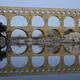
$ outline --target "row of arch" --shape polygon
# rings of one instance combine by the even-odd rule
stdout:
[[[28,53],[29,46],[27,45],[12,45],[10,46],[12,54],[15,55],[25,55],[26,51]],[[80,54],[80,45],[79,45],[65,44],[64,47],[65,53],[63,54],[71,54],[76,55]],[[40,55],[38,54],[43,55],[45,49],[45,45],[43,45],[35,44],[37,45],[33,44],[32,45],[30,48],[32,52],[33,55]],[[61,49],[61,45],[59,44],[54,44],[53,46],[49,46],[47,47],[48,53],[49,54],[59,54],[59,52]],[[6,52],[7,51],[7,47],[5,47],[1,49],[1,51],[5,51]]]
[[[16,68],[21,68],[25,66],[26,65],[27,65],[29,58],[28,60],[28,56],[23,56],[21,57],[11,57],[11,62],[12,66],[14,66]],[[45,62],[45,58],[42,56],[32,56],[32,63],[33,67],[42,67],[43,66]],[[61,57],[59,56],[48,56],[48,62],[49,66],[53,66],[51,67],[55,66],[58,66],[59,65],[61,61]],[[69,66],[71,66],[76,63],[76,57],[73,55],[65,55],[64,58],[64,65]],[[4,58],[3,61],[0,62],[0,68],[4,68],[7,64],[7,58]],[[79,63],[80,61],[80,55],[79,57]]]
[[[80,50],[79,46],[80,48],[80,46],[75,44],[76,45],[68,44],[64,44],[64,48],[66,52],[68,52],[72,54],[73,54],[76,50],[76,54],[79,54],[80,52],[79,48]],[[11,48],[11,49],[13,53],[17,53],[18,55],[19,51],[21,51],[21,53],[24,53],[28,48],[28,44],[26,45],[21,46],[15,45],[16,46],[12,45]],[[59,43],[54,43],[56,44],[48,45],[48,49],[49,53],[55,53],[59,52],[60,48],[61,48],[61,44]],[[32,44],[32,49],[33,53],[37,53],[38,54],[43,52],[45,47],[44,43],[43,45],[38,44],[34,45],[36,44]],[[23,37],[27,37],[26,33],[22,30],[18,29],[17,29],[13,31],[11,36],[13,37],[21,37],[19,36]],[[44,34],[39,30],[34,30],[32,33],[32,38],[36,37],[35,38],[35,39],[39,39],[40,37],[40,39],[44,37]],[[49,38],[54,40],[56,40],[55,37],[56,39],[55,35],[56,37],[57,35],[57,41],[59,36],[60,38],[60,36],[56,31],[55,29],[51,31],[50,32],[48,35]],[[66,35],[70,30],[65,33]],[[23,38],[23,43],[25,43],[24,39]],[[54,34],[54,35],[53,36],[53,34]],[[15,35],[16,35],[17,36],[15,36]],[[51,37],[52,37],[53,38],[51,38]],[[15,42],[15,39],[14,40]],[[22,42],[22,39],[21,40]],[[18,49],[17,50],[17,48],[18,48]],[[20,49],[21,49],[22,50],[20,50]],[[74,51],[74,50],[75,50],[75,51]]]
[[[22,26],[20,27],[27,26],[28,26],[29,20],[28,21],[27,17],[18,15],[13,17],[12,18],[10,22],[11,26],[16,26],[14,27],[18,26]],[[58,27],[61,26],[61,22],[59,18],[56,16],[51,16],[48,20],[48,26],[54,27]],[[45,23],[44,19],[40,16],[34,16],[32,19],[32,26],[38,26],[36,27],[40,26],[38,27],[43,27]],[[76,23],[74,19],[70,16],[66,16],[63,22],[65,27],[74,27]],[[0,22],[1,22],[6,25],[7,25],[7,20],[5,16],[1,15],[0,16]],[[80,26],[80,20],[78,20],[78,26]],[[36,21],[37,21],[37,22],[36,23]]]
[[[28,33],[21,29],[17,29],[13,31],[12,30],[11,37],[28,37]],[[42,38],[44,35],[43,31],[39,29],[35,30],[32,32],[32,38]]]
[[[18,46],[20,45],[12,45],[11,48],[13,54],[15,54],[20,55],[25,53],[25,51],[26,53],[28,49],[28,45]],[[65,44],[67,45],[64,45],[65,52],[68,52],[69,54],[73,54],[76,55],[80,54],[80,46],[79,45],[75,46],[77,45],[74,46],[70,45]],[[42,54],[43,53],[45,49],[45,45],[35,45],[33,44],[31,48],[33,54]],[[60,45],[56,46],[55,45],[51,46],[48,46],[47,50],[48,48],[48,54],[59,54],[60,49],[61,51],[61,46]],[[65,53],[65,54],[66,54],[67,53]]]

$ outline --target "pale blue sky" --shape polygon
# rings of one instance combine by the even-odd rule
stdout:
[[[49,7],[54,8],[80,8],[80,0],[0,0],[0,6],[17,6],[26,7],[24,6],[29,7],[46,7],[51,8]]]

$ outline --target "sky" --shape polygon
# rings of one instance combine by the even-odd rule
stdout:
[[[46,8],[44,7],[49,8],[80,8],[80,0],[0,0],[0,6],[12,6],[25,7],[39,7]]]

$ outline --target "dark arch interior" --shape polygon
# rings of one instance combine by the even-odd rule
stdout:
[[[59,36],[60,38],[60,33],[57,29],[53,29],[49,31],[51,32],[48,33],[48,37],[52,37]]]
[[[6,38],[6,29],[7,29],[6,25],[4,25],[1,21],[0,24],[0,37],[2,37]]]
[[[4,60],[2,59],[6,57],[6,52],[7,48],[6,50],[5,47],[7,44],[7,39],[6,41],[7,37],[6,30],[6,25],[4,25],[1,21],[0,24],[0,61]]]
[[[67,29],[69,30],[65,31],[64,35],[66,35],[70,33],[75,32],[71,29]]]

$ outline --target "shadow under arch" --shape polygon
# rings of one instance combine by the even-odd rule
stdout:
[[[69,29],[65,31],[64,34],[65,35],[75,32],[74,31],[73,29]]]
[[[70,54],[74,53],[72,51],[72,49],[75,47],[76,43],[75,45],[74,40],[70,40],[73,42],[69,42],[69,40],[70,36],[67,36],[71,33],[72,33],[76,32],[72,29],[69,29],[65,31],[64,34],[64,40],[67,40],[64,42],[67,42],[63,44],[64,50]]]
[[[7,55],[8,45],[4,44],[6,45],[1,46],[0,44],[0,69],[5,68],[7,64]]]
[[[57,41],[59,38],[59,42],[61,38],[62,38],[60,33],[59,30],[55,29],[51,29],[53,30],[50,30],[48,34],[48,38],[50,38],[54,40],[55,41]]]
[[[72,29],[69,29],[64,32],[63,40],[66,42],[74,42],[74,39],[72,37],[72,33],[76,32]]]
[[[48,44],[48,50],[50,53],[54,53],[55,54],[59,52],[61,47],[61,43],[60,40],[61,42],[61,37],[60,33],[57,29],[53,29],[48,33],[48,37],[50,41],[49,40],[50,44],[49,46]]]
[[[58,33],[61,38],[61,35],[59,31],[60,30],[54,29],[52,30],[54,30]]]

